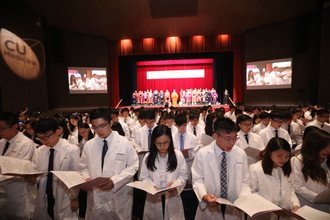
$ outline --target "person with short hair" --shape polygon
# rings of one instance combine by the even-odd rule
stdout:
[[[184,219],[184,214],[182,201],[180,195],[186,183],[187,177],[187,168],[185,160],[181,152],[174,148],[171,131],[166,125],[160,125],[155,127],[152,133],[152,142],[150,152],[145,155],[142,165],[139,180],[150,183],[161,189],[170,186],[175,183],[179,183],[182,185],[175,190],[169,191],[164,195],[155,195],[147,194],[143,215],[143,219],[175,219],[179,220]]]
[[[139,129],[138,130],[135,135],[134,140],[138,145],[140,145],[143,151],[147,151],[149,150],[149,146],[151,143],[151,136],[153,129],[157,126],[155,123],[155,114],[154,110],[150,109],[148,110],[146,110],[144,114],[145,121],[145,125]]]
[[[280,137],[285,139],[290,145],[292,148],[292,141],[290,136],[288,132],[282,128],[281,129],[282,124],[286,121],[286,117],[284,112],[280,110],[273,110],[270,114],[270,121],[269,125],[265,128],[259,131],[259,134],[265,146],[266,146],[269,140],[274,137]]]
[[[137,154],[134,148],[127,138],[121,136],[115,131],[111,129],[112,123],[112,119],[110,110],[105,108],[99,108],[93,110],[90,115],[92,126],[97,135],[92,139],[86,142],[84,147],[79,165],[79,169],[83,178],[88,181],[98,177],[109,177],[108,182],[88,191],[87,200],[86,220],[103,219],[118,219],[125,220],[133,218],[132,217],[133,189],[125,185],[132,181],[134,175],[138,169],[138,159]]]
[[[197,137],[197,140],[200,142],[202,135],[203,134],[205,134],[205,129],[199,124],[198,123],[199,116],[198,115],[194,113],[190,113],[189,116],[189,123],[187,125],[187,131],[188,131]]]
[[[232,202],[242,196],[251,194],[249,183],[249,178],[247,158],[244,150],[235,145],[237,138],[237,128],[235,123],[231,119],[225,118],[217,119],[214,124],[214,132],[213,136],[215,139],[211,144],[199,150],[196,155],[192,167],[192,178],[193,188],[199,201],[195,219],[240,219],[243,213],[234,207],[221,205],[215,201],[219,197],[227,199]]]
[[[35,151],[32,162],[36,165],[36,170],[48,172],[47,175],[41,176],[37,179],[38,192],[37,193],[36,202],[33,219],[78,219],[78,218],[75,212],[78,210],[79,206],[77,198],[78,192],[74,190],[70,190],[56,177],[49,171],[77,171],[79,162],[80,150],[77,146],[69,143],[66,139],[60,138],[59,123],[54,119],[45,118],[47,119],[42,119],[36,123],[35,129],[36,135],[43,145]],[[32,179],[30,182],[34,182]]]
[[[258,134],[260,130],[261,130],[267,127],[270,121],[270,115],[269,113],[264,111],[259,114],[259,119],[260,117],[261,121],[260,123],[253,126],[252,128],[252,132],[256,133]]]
[[[29,187],[23,179],[16,179],[9,179],[1,182],[0,187],[0,218],[5,219],[27,219],[31,218],[31,209],[33,209],[33,203],[31,203],[31,196],[28,191]],[[26,160],[31,160],[35,150],[36,150],[36,146],[32,140],[27,137],[21,132],[18,131],[18,116],[10,112],[4,112],[0,114],[0,155],[3,156]]]
[[[315,126],[321,129],[330,133],[330,124],[328,123],[329,119],[329,111],[326,109],[322,108],[316,111],[316,118],[312,121],[306,124],[308,125],[305,126]]]
[[[296,211],[300,208],[300,204],[298,199],[295,193],[294,188],[292,184],[292,180],[290,177],[292,170],[290,163],[291,149],[290,145],[285,139],[281,138],[277,138],[273,137],[268,143],[265,149],[262,160],[256,163],[249,166],[250,182],[252,192],[257,194],[261,196],[284,209],[292,211]],[[269,213],[259,217],[261,219],[271,219]]]

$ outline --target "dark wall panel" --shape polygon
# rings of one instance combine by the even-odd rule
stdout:
[[[320,42],[320,14],[310,14],[286,21],[262,27],[247,31],[244,36],[244,57],[246,62],[283,58],[293,58],[293,81],[291,89],[263,90],[245,90],[244,100],[246,104],[253,105],[293,105],[305,103],[316,103],[318,95],[318,86]]]

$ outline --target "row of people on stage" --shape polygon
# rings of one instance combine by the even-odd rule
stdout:
[[[179,105],[188,105],[207,104],[205,103],[214,104],[218,104],[218,95],[217,91],[213,88],[211,89],[191,88],[189,89],[182,89],[177,92],[174,88],[172,92],[168,90],[162,90],[158,91],[157,89],[153,90],[152,89],[144,91],[139,91],[135,90],[132,95],[132,105],[163,105],[166,103],[171,104],[175,107]]]
[[[6,179],[0,174],[0,215],[4,219],[79,219],[76,212],[88,219],[130,219],[134,218],[156,219],[242,219],[242,212],[231,206],[218,205],[217,198],[225,198],[232,202],[245,195],[255,193],[283,208],[292,211],[297,211],[303,204],[330,213],[330,203],[315,203],[314,199],[317,194],[326,190],[330,181],[330,158],[329,111],[323,108],[317,110],[315,116],[310,119],[304,118],[300,109],[292,108],[291,111],[274,108],[271,112],[261,111],[251,112],[243,107],[234,109],[235,118],[221,109],[213,110],[206,106],[199,110],[161,109],[160,111],[124,108],[120,110],[101,108],[95,109],[89,114],[74,114],[67,118],[57,115],[50,118],[27,120],[25,127],[19,125],[17,116],[11,113],[0,113],[0,152],[2,156],[12,157],[33,161],[38,171],[64,170],[79,171],[87,181],[99,177],[109,177],[108,181],[93,189],[84,189],[88,191],[69,190],[51,173],[38,177]],[[182,186],[162,195],[147,195],[131,188],[125,185],[134,180],[151,183],[159,189],[177,183]],[[245,151],[249,147],[261,151],[257,158]],[[301,139],[294,140],[291,135],[299,126]],[[140,153],[133,147],[132,141],[143,149]],[[265,215],[260,219],[271,219],[272,217]],[[293,126],[293,122],[299,125]]]

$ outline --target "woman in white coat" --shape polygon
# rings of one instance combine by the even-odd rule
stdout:
[[[299,209],[300,205],[299,201],[295,194],[290,176],[292,170],[290,163],[290,155],[291,149],[289,144],[286,140],[282,138],[278,138],[274,137],[268,143],[265,150],[262,160],[256,163],[249,166],[250,186],[253,193],[256,193],[261,196],[279,206],[283,208],[291,211],[295,211]],[[265,219],[265,216],[259,216],[264,219]]]
[[[143,219],[166,220],[180,220],[184,219],[184,212],[182,202],[180,195],[181,192],[185,186],[187,178],[187,168],[185,160],[181,152],[174,149],[172,137],[171,133],[171,129],[164,125],[159,125],[153,130],[152,135],[150,152],[145,156],[142,165],[139,179],[142,181],[154,184],[156,188],[163,188],[178,182],[182,185],[176,190],[168,192],[164,195],[154,195],[148,194],[145,203]]]
[[[304,137],[303,144],[301,149],[301,153],[296,156],[292,157],[291,162],[293,170],[293,181],[295,190],[298,197],[302,206],[307,205],[325,212],[330,212],[330,204],[326,203],[314,203],[314,199],[316,195],[326,190],[330,182],[330,134],[325,131],[319,129],[313,130]]]

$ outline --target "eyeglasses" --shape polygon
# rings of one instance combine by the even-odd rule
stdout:
[[[156,147],[163,147],[161,146],[165,147],[170,145],[170,144],[169,140],[168,142],[162,142],[164,143],[156,142],[155,143]]]
[[[239,138],[238,136],[237,138],[237,134],[235,137],[226,136],[219,134],[221,133],[216,132],[215,133],[227,141],[232,141],[236,142]]]
[[[108,120],[108,122],[101,124],[97,126],[92,126],[92,127],[94,130],[101,129],[105,128],[110,122]]]
[[[50,137],[55,133],[53,132],[49,133],[51,134],[36,137],[37,140],[42,141],[46,141],[50,139]]]

